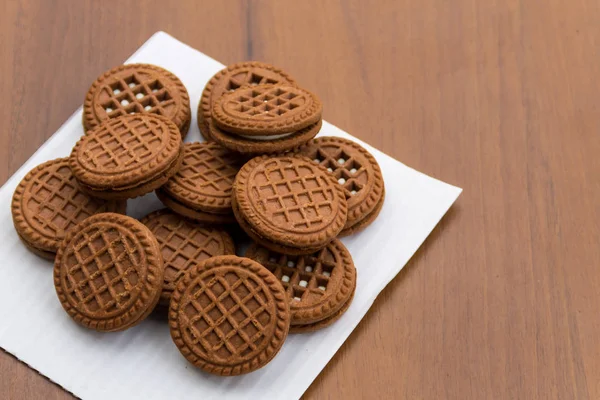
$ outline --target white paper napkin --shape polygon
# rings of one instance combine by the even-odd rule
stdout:
[[[63,310],[55,294],[52,276],[52,265],[29,252],[20,242],[14,230],[10,212],[11,197],[16,186],[29,170],[47,160],[67,155],[82,133],[81,108],[5,183],[0,192],[0,346],[69,391],[84,399],[272,399],[295,399],[300,397],[361,320],[379,293],[407,262],[460,194],[461,189],[431,178],[408,167],[377,150],[361,142],[378,159],[387,186],[385,204],[378,219],[362,233],[343,239],[353,257],[358,273],[357,289],[352,305],[342,318],[330,327],[311,334],[289,335],[280,353],[264,368],[242,377],[223,377],[211,376],[196,369],[183,358],[171,340],[166,322],[154,317],[125,332],[103,334],[84,329],[72,321]],[[192,101],[193,119],[187,141],[201,140],[196,122],[196,108],[204,85],[223,65],[162,32],[157,32],[126,62],[143,62],[159,65],[175,73],[187,87]],[[128,202],[128,214],[139,217],[161,206],[153,194]],[[320,135],[333,135],[357,139],[325,121]]]

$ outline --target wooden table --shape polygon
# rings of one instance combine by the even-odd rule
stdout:
[[[224,63],[255,59],[280,65],[324,100],[326,119],[420,171],[464,188],[464,193],[407,266],[379,297],[369,313],[307,392],[305,398],[464,399],[600,399],[600,298],[600,85],[600,7],[597,0],[545,1],[504,0],[276,1],[224,2],[200,1],[78,1],[14,0],[6,2],[0,19],[0,61],[2,104],[0,111],[0,182],[4,182],[79,106],[90,83],[100,73],[124,60],[155,31],[163,30]],[[71,396],[6,354],[0,353],[0,394],[7,399],[65,399]]]

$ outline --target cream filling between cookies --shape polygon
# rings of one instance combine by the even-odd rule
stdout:
[[[267,135],[269,136],[262,135],[256,136],[248,135],[234,134],[237,136],[241,137],[245,139],[263,141],[275,140],[287,137],[292,135],[296,133],[297,132],[288,132],[290,133],[286,133],[275,135]]]

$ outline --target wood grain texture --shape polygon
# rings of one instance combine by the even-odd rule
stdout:
[[[464,188],[463,195],[405,268],[381,294],[366,317],[306,393],[305,398],[354,399],[600,399],[600,312],[600,109],[597,100],[600,89],[600,4],[596,1],[457,0],[321,1],[125,1],[121,2],[16,0],[7,2],[0,18],[0,86],[3,96],[0,111],[0,181],[5,181],[79,106],[90,83],[99,73],[121,62],[155,31],[163,30],[224,63],[253,59],[279,64],[324,101],[324,118],[417,169]],[[67,399],[72,397],[11,357],[0,353],[0,393],[7,399]]]

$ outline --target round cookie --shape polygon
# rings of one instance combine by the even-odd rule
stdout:
[[[69,164],[82,190],[96,197],[111,199],[133,198],[147,193],[161,186],[179,170],[183,156],[181,137],[177,128],[171,121],[161,116],[150,114],[136,114],[110,119],[89,132],[78,141],[70,154]]]
[[[283,83],[294,86],[296,85],[294,79],[282,70],[266,63],[258,62],[244,62],[231,65],[216,73],[209,81],[204,88],[198,107],[198,125],[203,137],[209,141],[213,140],[210,133],[209,124],[211,120],[212,113],[212,109],[216,100],[220,98],[224,93],[233,91],[241,87],[248,86],[253,86],[261,84],[270,84]]]
[[[343,186],[345,195],[348,205],[348,215],[344,235],[359,229],[351,230],[353,226],[361,223],[360,227],[365,228],[378,214],[377,208],[381,209],[384,197],[384,183],[380,168],[374,157],[365,149],[357,143],[350,140],[337,137],[319,137],[299,148],[298,153],[304,155],[325,168],[334,175],[336,180]]]
[[[262,156],[254,158],[244,165],[236,177],[233,188],[232,199],[234,214],[240,225],[255,241],[270,249],[288,254],[309,254],[325,246],[337,236],[346,224],[347,206],[343,189],[325,169],[305,157],[286,155],[275,157]]]
[[[243,162],[240,156],[214,143],[189,143],[184,145],[182,165],[178,172],[162,186],[161,192],[183,206],[189,209],[206,213],[231,215],[231,196],[232,186],[236,175]]]
[[[337,313],[349,299],[356,284],[356,271],[350,254],[341,241],[335,239],[324,248],[310,255],[293,256],[271,251],[266,248],[256,244],[251,245],[245,256],[260,263],[275,275],[282,283],[287,293],[290,306],[292,326],[312,324],[326,319]]]
[[[140,221],[150,229],[158,241],[163,259],[164,267],[164,275],[162,289],[159,304],[163,306],[168,306],[173,291],[177,281],[186,271],[205,259],[218,255],[235,254],[234,244],[229,234],[224,230],[196,223],[177,214],[167,209],[151,212]]]
[[[312,93],[298,87],[280,84],[265,84],[241,88],[229,93],[226,93],[215,101],[212,113],[212,119],[217,127],[226,132],[249,137],[279,135],[292,133],[314,124],[321,120],[322,110],[322,105],[319,99]]]
[[[79,188],[69,166],[68,158],[59,158],[44,163],[31,170],[21,181],[14,192],[11,204],[13,222],[18,235],[28,248],[44,258],[53,259],[60,244],[65,237],[68,230],[86,218],[97,213],[107,212],[126,213],[126,201],[108,201],[94,198],[82,192]]]
[[[290,324],[289,304],[283,285],[264,267],[251,259],[232,256],[218,256],[206,260],[188,270],[178,282],[171,299],[169,314],[169,324],[172,338],[182,354],[188,361],[207,372],[219,375],[238,375],[248,373],[258,369],[267,364],[278,352],[286,339]]]
[[[220,129],[211,121],[209,127],[212,139],[224,147],[233,151],[243,154],[253,155],[284,152],[292,150],[304,144],[317,135],[322,126],[322,120],[316,123],[300,130],[289,134],[273,136],[262,136],[244,137],[226,132]]]
[[[72,318],[83,326],[100,331],[117,331],[126,329],[138,323],[149,315],[159,300],[163,279],[163,264],[158,242],[150,230],[137,220],[123,215],[111,213],[103,213],[92,216],[70,230],[57,252],[54,269],[54,282],[57,295],[63,307]]]
[[[151,113],[166,117],[176,125],[183,138],[187,134],[191,120],[190,102],[188,93],[182,82],[172,73],[157,66],[146,64],[129,64],[116,67],[104,73],[94,81],[85,98],[83,109],[83,124],[86,131],[92,129],[101,124],[105,120],[125,115],[144,113]]]

